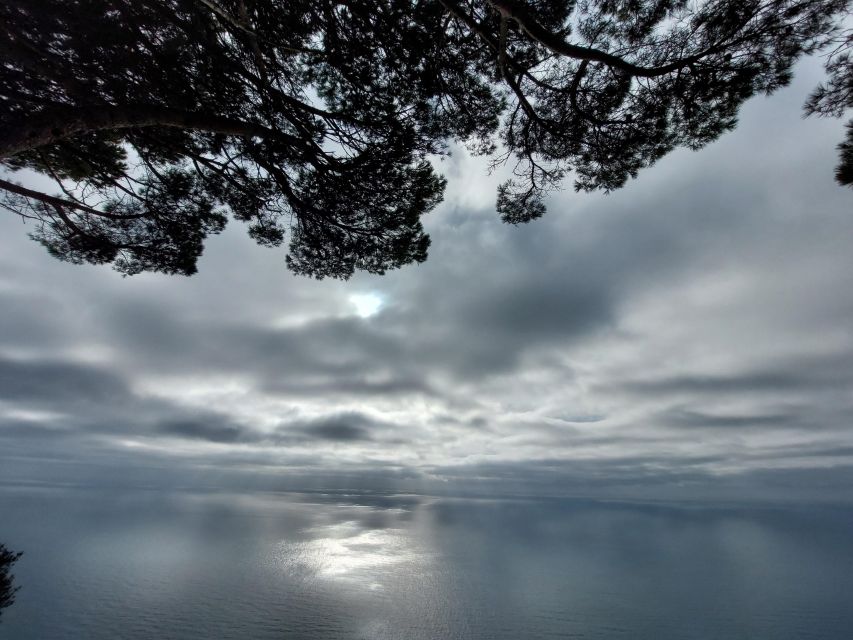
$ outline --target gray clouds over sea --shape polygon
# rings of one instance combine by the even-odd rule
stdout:
[[[359,276],[348,282],[307,280],[287,272],[282,253],[255,246],[235,221],[222,236],[210,239],[196,276],[184,278],[147,274],[125,279],[105,267],[63,265],[26,237],[29,228],[7,213],[0,221],[0,481],[287,488],[343,486],[642,497],[800,498],[848,501],[853,477],[853,192],[832,182],[841,122],[801,118],[801,103],[820,75],[817,61],[807,61],[785,91],[747,103],[739,128],[700,152],[678,151],[612,195],[553,193],[546,218],[519,228],[501,224],[492,207],[500,173],[488,177],[483,163],[460,152],[439,166],[450,182],[444,203],[424,221],[433,240],[428,262],[379,277]]]

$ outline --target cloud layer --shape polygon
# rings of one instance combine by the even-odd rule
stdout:
[[[428,490],[455,489],[697,497],[708,495],[796,496],[847,500],[853,466],[853,291],[852,194],[831,181],[839,122],[800,119],[800,102],[815,80],[815,64],[805,64],[792,88],[746,106],[739,129],[699,153],[677,152],[611,196],[555,193],[545,219],[517,229],[501,224],[491,208],[499,175],[487,177],[483,165],[461,153],[441,166],[450,182],[445,202],[426,222],[433,239],[429,262],[381,277],[360,277],[346,283],[296,279],[285,270],[281,253],[253,246],[238,223],[210,242],[196,277],[180,279],[148,274],[124,279],[105,268],[59,264],[26,238],[27,227],[8,215],[0,220],[0,481],[119,481],[132,477],[250,483],[276,486],[354,484]]]

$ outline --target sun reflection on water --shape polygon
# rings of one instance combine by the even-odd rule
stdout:
[[[290,575],[304,581],[313,579],[344,581],[358,584],[371,590],[383,590],[386,585],[386,577],[407,565],[417,564],[424,559],[425,552],[414,550],[410,532],[399,527],[367,528],[359,520],[346,520],[339,522],[313,527],[304,531],[311,538],[299,541],[282,541],[279,548],[278,559],[280,566]]]

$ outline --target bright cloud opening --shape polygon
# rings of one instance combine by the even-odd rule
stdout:
[[[355,313],[361,317],[366,318],[374,315],[381,309],[383,302],[383,298],[379,294],[373,293],[355,294],[350,296],[349,300],[355,308]]]

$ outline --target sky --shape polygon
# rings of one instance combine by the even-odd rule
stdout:
[[[283,251],[255,246],[238,221],[208,242],[195,277],[149,274],[123,278],[108,267],[61,264],[27,236],[28,226],[6,212],[0,218],[0,482],[91,485],[419,491],[687,499],[853,500],[853,192],[832,181],[842,122],[802,117],[801,103],[820,78],[819,63],[801,63],[790,88],[746,103],[739,127],[702,151],[676,151],[612,194],[553,193],[544,219],[517,228],[501,223],[493,208],[501,173],[488,176],[485,162],[459,151],[438,165],[449,182],[443,203],[423,220],[433,240],[428,261],[380,276],[359,275],[347,282],[309,280],[286,271]]]

